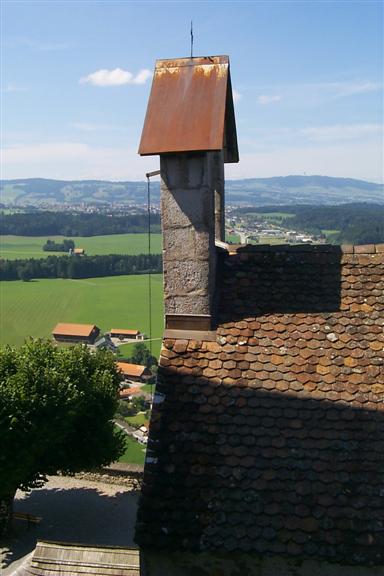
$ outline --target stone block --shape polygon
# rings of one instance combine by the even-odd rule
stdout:
[[[171,228],[164,231],[163,238],[163,261],[191,259],[192,258],[199,260],[209,259],[210,249],[214,250],[210,243],[210,236],[209,231],[196,231],[192,226],[181,228]]]
[[[161,201],[162,223],[163,231],[169,228],[176,227],[184,227],[192,225],[197,230],[211,230],[214,235],[213,196],[213,190],[206,187],[197,190],[179,189],[169,189],[162,185],[161,188]]]
[[[195,189],[209,186],[210,168],[210,159],[207,154],[189,153],[179,153],[174,155],[160,156],[160,166],[162,182],[167,188],[176,188]]]
[[[165,314],[191,314],[198,315],[210,313],[210,302],[207,295],[190,294],[186,295],[169,295],[165,294]]]
[[[208,295],[210,288],[210,265],[208,261],[185,260],[179,261],[164,262],[164,289],[165,297],[173,295],[175,296],[193,293],[201,295]]]

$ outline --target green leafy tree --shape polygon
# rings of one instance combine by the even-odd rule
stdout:
[[[23,266],[18,269],[18,275],[21,280],[25,282],[27,282],[31,280],[33,276],[33,271],[32,267],[30,263],[27,263],[27,264]]]
[[[149,402],[146,400],[144,396],[138,396],[140,397],[133,398],[132,403],[136,411],[136,413],[141,412],[147,410],[149,406]]]
[[[7,531],[12,515],[12,505],[16,489],[28,490],[43,485],[47,475],[59,472],[72,473],[107,464],[119,458],[125,447],[124,435],[114,427],[113,418],[118,403],[117,394],[119,383],[113,356],[105,351],[91,353],[84,345],[67,348],[59,348],[47,341],[31,340],[18,349],[8,346],[0,348],[0,534]]]
[[[145,366],[148,368],[150,368],[157,365],[157,359],[153,356],[152,356],[150,352],[144,343],[140,342],[134,345],[132,353],[130,357],[131,363]]]

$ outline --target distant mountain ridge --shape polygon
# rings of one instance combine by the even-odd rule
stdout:
[[[226,180],[226,203],[260,206],[265,205],[313,204],[325,205],[355,202],[367,202],[384,203],[384,185],[355,179],[318,176],[291,175],[278,177]],[[28,205],[61,204],[100,204],[104,203],[145,204],[147,196],[146,182],[142,181],[115,182],[95,180],[79,180],[69,181],[35,178],[30,179],[0,180],[0,201],[4,206],[12,205],[23,206]],[[154,181],[151,185],[151,196],[154,203],[159,202],[159,181]]]

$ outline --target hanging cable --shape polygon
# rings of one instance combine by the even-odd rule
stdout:
[[[152,300],[151,265],[151,228],[151,215],[150,192],[150,177],[147,173],[147,204],[148,226],[148,261],[149,265],[148,284],[148,302],[149,324],[149,337],[150,353],[152,357]]]
[[[148,302],[149,324],[149,336],[150,352],[152,356],[152,293],[151,270],[151,265],[150,261],[151,251],[151,207],[150,184],[150,179],[152,176],[156,176],[160,174],[160,170],[146,173],[147,183],[147,210],[148,222],[147,226],[148,228],[147,232],[148,236],[148,259],[149,263],[148,284]]]
[[[147,205],[148,227],[148,259],[149,263],[148,284],[148,303],[149,325],[149,340],[150,354],[152,357],[152,291],[151,264],[150,260],[151,252],[151,206],[150,183],[150,178],[153,176],[159,175],[161,171],[155,171],[153,172],[146,173],[147,183]],[[153,398],[153,388],[151,383],[151,398]]]

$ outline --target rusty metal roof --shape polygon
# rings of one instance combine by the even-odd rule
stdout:
[[[239,162],[229,63],[229,56],[211,56],[157,61],[139,150],[139,155],[151,155],[180,152],[223,150],[225,162]]]

